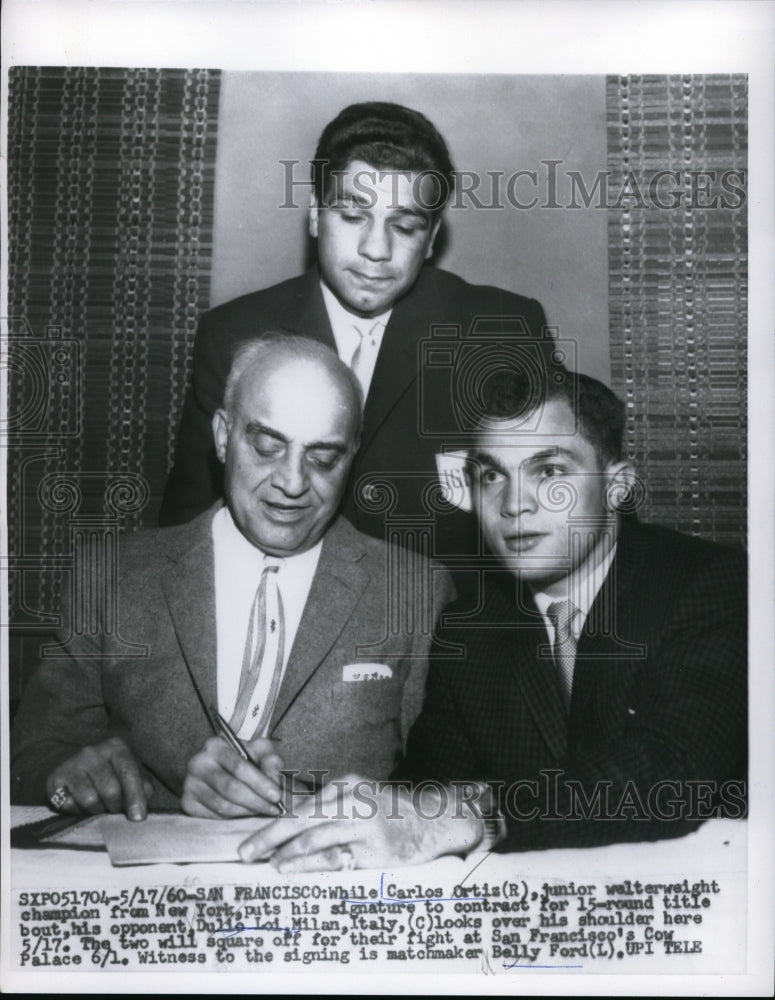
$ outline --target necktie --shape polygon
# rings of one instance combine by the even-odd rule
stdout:
[[[558,677],[566,708],[569,708],[572,687],[577,640],[572,630],[572,624],[579,610],[569,599],[551,603],[547,609],[547,614],[552,622],[554,629],[554,635],[553,654]]]
[[[354,324],[354,328],[360,337],[360,341],[353,354],[350,364],[351,369],[361,384],[365,400],[368,393],[379,349],[377,337],[382,323],[378,320],[369,326],[365,325],[361,326]]]
[[[279,563],[264,567],[250,614],[237,699],[230,725],[241,739],[251,739],[264,735],[275,702],[283,671],[285,630],[283,605],[277,582]]]

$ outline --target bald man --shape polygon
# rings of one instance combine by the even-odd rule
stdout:
[[[45,802],[71,813],[125,812],[130,819],[143,820],[149,808],[178,806],[197,816],[279,815],[285,791],[281,769],[296,772],[299,783],[320,784],[346,771],[388,777],[420,705],[433,623],[452,590],[446,571],[358,532],[337,513],[360,435],[362,399],[358,380],[330,348],[296,336],[267,335],[239,346],[228,377],[223,404],[211,421],[216,451],[225,471],[225,499],[187,525],[141,532],[122,540],[117,581],[120,636],[145,650],[136,656],[115,656],[94,637],[74,634],[69,607],[63,610],[62,656],[45,659],[25,692],[13,732],[12,795],[17,803]],[[221,716],[247,750],[247,761],[217,732]]]

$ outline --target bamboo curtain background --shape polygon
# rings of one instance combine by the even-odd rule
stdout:
[[[744,197],[729,191],[739,187],[747,164],[746,78],[742,76],[611,77],[607,81],[607,140],[611,190],[641,193],[609,212],[609,302],[612,386],[628,403],[627,448],[645,482],[644,518],[719,541],[746,543],[746,421],[747,215]],[[661,170],[674,174],[663,177],[656,195],[663,208],[648,196],[649,184]]]
[[[8,403],[8,550],[12,664],[36,659],[40,638],[49,634],[61,593],[86,566],[87,587],[104,587],[118,531],[154,523],[172,456],[198,317],[209,306],[212,200],[220,75],[209,70],[173,70],[17,67],[10,70],[8,148],[9,296]]]

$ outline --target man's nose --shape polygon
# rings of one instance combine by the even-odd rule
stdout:
[[[380,222],[372,222],[362,233],[359,245],[360,254],[370,260],[387,260],[391,258],[392,254],[391,238],[386,226]]]
[[[305,493],[309,486],[307,471],[302,457],[288,454],[275,467],[272,479],[273,485],[289,497],[297,497]]]
[[[522,514],[536,511],[536,499],[535,490],[527,476],[515,475],[510,477],[502,493],[501,512],[502,517],[517,517]]]

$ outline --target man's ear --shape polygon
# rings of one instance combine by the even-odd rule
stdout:
[[[441,212],[433,223],[432,223],[428,245],[425,256],[426,260],[431,259],[433,252],[434,244],[442,223],[442,216]]]
[[[217,457],[221,463],[225,463],[226,449],[229,432],[229,421],[226,412],[222,409],[218,409],[214,414],[212,421],[212,427]]]
[[[606,467],[605,472],[606,479],[605,494],[605,505],[609,511],[615,512],[621,507],[626,506],[633,496],[637,479],[637,475],[634,467],[628,460],[609,463]]]
[[[318,234],[318,203],[314,192],[310,194],[308,228],[310,237],[317,238]]]

